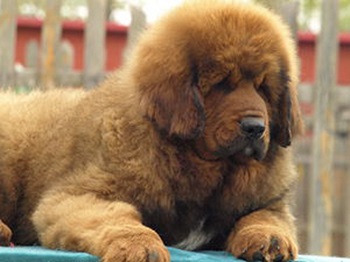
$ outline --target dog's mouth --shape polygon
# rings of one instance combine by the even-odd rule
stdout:
[[[228,146],[224,147],[220,147],[214,154],[220,158],[227,158],[232,162],[236,162],[248,161],[252,159],[259,161],[263,160],[266,154],[267,148],[263,140],[264,139],[253,140],[245,138],[241,138],[233,141]]]
[[[237,164],[244,164],[249,162],[252,160],[261,161],[264,159],[265,155],[265,153],[261,150],[257,150],[249,146],[244,149],[243,150],[236,153],[227,157],[227,159],[230,163]]]
[[[253,158],[259,161],[263,159],[265,155],[262,149],[261,148],[257,148],[250,145],[243,149],[242,153],[244,156]]]
[[[261,161],[265,158],[267,150],[267,145],[263,138],[257,139],[252,139],[245,137],[238,137],[233,140],[225,146],[220,146],[214,151],[209,150],[206,146],[204,141],[201,141],[201,143],[196,143],[193,148],[198,157],[204,160],[209,161],[215,161],[228,160],[233,163],[243,163],[248,162],[251,160]]]

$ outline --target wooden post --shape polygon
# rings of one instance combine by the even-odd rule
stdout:
[[[40,84],[42,89],[49,89],[55,87],[55,82],[57,66],[57,60],[59,52],[60,43],[61,37],[61,15],[60,17],[61,0],[46,0],[46,15],[41,36],[41,48],[42,46],[41,55],[41,61]]]
[[[104,78],[105,58],[105,45],[106,29],[105,27],[106,23],[107,1],[103,0],[88,0],[89,15],[87,21],[85,32],[85,39],[84,62],[84,66],[83,83],[86,88],[90,88],[94,87]]]
[[[0,3],[0,66],[0,87],[12,87],[14,84],[14,68],[15,52],[16,30],[16,21],[17,5],[16,0],[2,0]]]
[[[314,130],[313,135],[312,169],[310,185],[310,202],[308,250],[311,254],[327,255],[331,255],[332,243],[332,183],[333,177],[332,173],[334,136],[335,124],[334,105],[336,86],[336,80],[338,49],[338,0],[323,0],[322,5],[322,26],[317,45],[316,77],[315,96]]]

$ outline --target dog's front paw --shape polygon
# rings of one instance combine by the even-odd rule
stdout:
[[[11,239],[12,235],[12,232],[9,227],[0,220],[0,246],[9,246],[10,244]]]
[[[144,226],[140,225],[138,226],[125,226],[122,228],[117,228],[107,233],[105,239],[101,242],[103,251],[102,260],[104,262],[116,262],[120,261],[131,262],[170,262],[170,255],[157,233]]]
[[[237,232],[232,233],[229,237],[227,247],[229,252],[230,252],[237,257],[249,261],[283,262],[295,259],[298,253],[298,248],[293,236],[288,234],[287,232],[283,232],[280,228],[273,226],[255,225],[243,228]]]

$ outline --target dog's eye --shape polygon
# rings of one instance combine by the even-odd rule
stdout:
[[[232,74],[229,74],[219,82],[218,83],[214,85],[214,87],[216,90],[220,90],[224,92],[230,92],[232,91],[232,87],[230,81],[230,75]]]

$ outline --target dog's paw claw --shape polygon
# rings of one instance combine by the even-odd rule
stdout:
[[[258,251],[254,253],[253,256],[253,261],[265,261],[265,259],[262,253]]]
[[[281,254],[277,255],[273,261],[274,262],[282,262],[284,258],[285,257]]]

